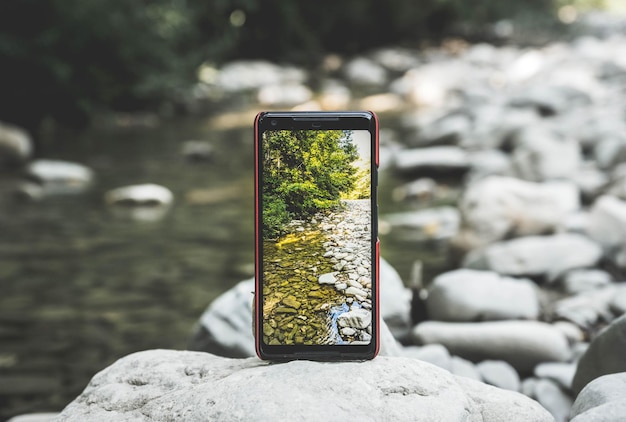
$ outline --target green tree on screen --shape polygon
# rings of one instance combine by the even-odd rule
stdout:
[[[263,134],[263,220],[264,236],[269,239],[280,234],[284,226],[291,219],[305,219],[320,211],[330,209],[338,205],[342,195],[350,192],[354,188],[356,170],[351,164],[359,157],[356,148],[351,141],[351,132],[339,130],[323,131],[304,131],[268,131]]]

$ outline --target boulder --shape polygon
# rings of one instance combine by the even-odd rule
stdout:
[[[603,375],[622,372],[626,371],[626,340],[626,314],[615,320],[595,337],[588,348],[579,360],[575,376],[572,385],[573,391],[577,394],[591,381]]]
[[[626,372],[621,372],[602,376],[592,381],[583,388],[578,395],[571,408],[570,417],[572,422],[607,422],[621,420],[626,414]]]
[[[165,350],[148,350],[126,356],[94,376],[83,392],[61,412],[58,422],[94,420],[123,422],[141,420],[162,421],[178,420],[195,421],[218,420],[228,421],[245,420],[267,421],[284,420],[314,421],[325,420],[488,421],[515,420],[552,421],[551,415],[535,401],[515,392],[500,389],[463,377],[457,377],[446,371],[418,360],[396,357],[381,357],[365,362],[331,362],[295,361],[279,364],[271,364],[255,358],[231,359],[200,352]]]

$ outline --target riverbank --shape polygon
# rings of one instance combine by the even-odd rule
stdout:
[[[339,209],[328,213],[319,213],[309,221],[295,220],[288,225],[288,234],[275,241],[265,241],[263,246],[264,262],[264,322],[263,326],[264,340],[269,344],[339,344],[361,342],[368,343],[371,339],[371,261],[369,200],[343,201]]]

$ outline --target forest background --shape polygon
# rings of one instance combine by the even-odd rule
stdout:
[[[624,7],[619,0],[481,0],[422,0],[417,4],[411,0],[394,0],[383,2],[368,0],[297,2],[289,0],[117,0],[97,1],[65,0],[5,0],[0,3],[0,120],[24,127],[36,136],[43,124],[52,123],[82,128],[103,112],[116,111],[153,110],[165,115],[185,112],[184,98],[197,80],[197,70],[204,62],[217,66],[231,60],[246,58],[260,58],[303,65],[319,63],[319,58],[327,53],[356,54],[384,45],[415,47],[440,41],[444,37],[461,36],[469,40],[497,41],[493,25],[508,19],[536,34],[536,28],[564,32],[564,26],[558,15],[567,7],[579,9]]]

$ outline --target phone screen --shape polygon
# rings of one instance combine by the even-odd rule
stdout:
[[[375,186],[377,133],[365,119],[316,120],[315,116],[303,121],[295,120],[291,117],[269,116],[269,125],[262,125],[257,135],[257,293],[257,345],[266,350],[274,349],[284,356],[290,352],[325,351],[371,349],[376,337],[376,273],[377,267],[376,234],[376,191]]]

